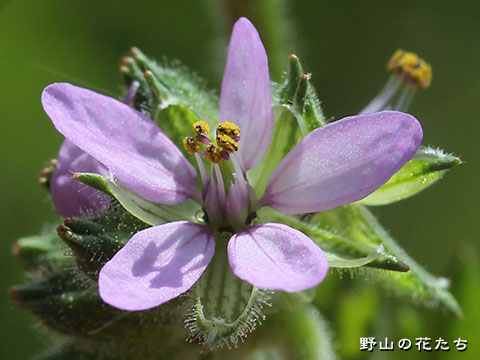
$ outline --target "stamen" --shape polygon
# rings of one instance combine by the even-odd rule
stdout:
[[[225,204],[226,196],[225,187],[221,171],[219,166],[215,163],[213,166],[214,168],[217,182],[219,198],[221,204],[223,205]]]
[[[407,109],[409,106],[417,89],[418,88],[413,87],[409,87],[402,92],[398,99],[396,105],[392,108],[397,109]]]
[[[235,124],[231,122],[223,122],[219,124],[217,128],[217,135],[219,134],[223,134],[237,141],[239,140],[235,137],[238,137],[240,134],[240,128]]]
[[[216,164],[220,163],[223,159],[221,152],[222,152],[221,148],[220,148],[216,145],[212,143],[210,143],[207,147],[207,149],[201,154],[204,156],[208,159],[211,163]]]
[[[194,130],[196,134],[196,135],[200,135],[209,133],[210,131],[210,127],[207,122],[206,122],[202,120],[195,122],[193,125]]]
[[[425,88],[429,86],[431,82],[432,74],[431,66],[422,59],[417,56],[417,54],[411,52],[407,52],[403,50],[397,50],[391,58],[387,65],[387,69],[392,72],[402,76],[415,87]]]
[[[195,137],[186,137],[183,142],[184,146],[188,153],[193,155],[194,154],[198,152],[200,147],[200,144],[197,138]]]
[[[200,173],[202,184],[203,195],[206,191],[207,181],[206,171],[202,160],[199,154],[195,152],[195,156]]]
[[[236,179],[240,184],[242,191],[246,192],[247,190],[247,182],[243,174],[241,167],[237,158],[237,154],[231,154],[231,159],[234,166],[235,171]]]
[[[216,132],[216,144],[209,139],[206,135],[210,130],[210,126],[205,121],[201,120],[194,123],[193,126],[196,136],[194,137],[186,137],[184,140],[184,147],[190,154],[194,154],[198,152],[201,144],[206,145],[206,150],[202,152],[202,155],[208,159],[211,163],[216,164],[220,163],[223,160],[228,161],[230,158],[229,154],[238,151],[239,147],[239,140],[240,128],[235,124],[231,122],[225,122],[218,125]]]
[[[236,141],[231,137],[222,133],[217,131],[217,135],[216,139],[218,146],[228,153],[230,153],[234,152],[238,150],[239,146],[238,142]]]
[[[397,50],[393,55],[387,64],[387,68],[392,74],[382,90],[361,112],[361,114],[370,113],[391,109],[394,110],[407,111],[415,93],[418,88],[425,88],[429,86],[431,82],[432,74],[431,66],[414,53],[401,50]]]

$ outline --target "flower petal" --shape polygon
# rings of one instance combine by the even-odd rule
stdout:
[[[286,213],[293,214],[322,211],[362,199],[382,185],[408,161],[413,157],[422,140],[422,127],[412,115],[394,111],[385,111],[378,113],[352,116],[317,129],[308,135],[289,152],[273,173],[264,196],[260,202],[261,207],[267,205]]]
[[[73,179],[72,176],[73,172],[85,172],[96,173],[102,175],[107,175],[108,171],[103,165],[66,139],[60,148],[55,169],[51,179],[50,190],[56,211],[60,216],[67,217],[80,217],[86,215],[91,211],[95,213],[100,213],[108,208],[110,197]]]
[[[104,265],[99,274],[99,292],[102,299],[110,305],[128,311],[145,310],[159,305],[177,297],[191,288],[203,273],[214,254],[215,248],[215,242],[213,236],[207,227],[189,222],[181,221],[153,227],[136,233],[122,249],[108,262]]]
[[[271,140],[274,125],[270,88],[270,82],[268,64],[266,53],[257,31],[248,19],[240,18],[234,25],[229,47],[225,72],[223,77],[220,108],[220,122],[228,121],[237,124],[240,128],[239,154],[243,161],[242,170],[245,171],[259,164],[267,151]]]
[[[58,83],[47,86],[42,95],[42,103],[45,110],[59,132],[84,151],[103,164],[114,174],[115,178],[129,189],[148,200],[170,205],[177,204],[195,193],[195,171],[180,151],[157,126],[154,122],[134,109],[112,98],[65,83]]]
[[[328,264],[324,253],[312,240],[299,231],[283,224],[268,223],[246,228],[232,237],[228,245],[228,257],[231,268],[236,276],[261,289],[281,290],[289,292],[296,292],[311,288],[319,284],[327,274]]]

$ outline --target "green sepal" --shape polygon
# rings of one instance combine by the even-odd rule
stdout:
[[[303,68],[298,57],[294,54],[291,54],[289,58],[289,68],[286,80],[282,86],[280,93],[280,98],[283,104],[293,104],[293,99],[298,86],[304,73]]]
[[[446,170],[448,170],[457,165],[462,164],[461,159],[450,154],[445,154],[442,150],[425,147],[420,147],[413,159],[408,162],[395,174],[390,179],[390,180],[373,193],[358,202],[365,205],[384,205],[405,199],[414,195],[430,186],[441,179]]]
[[[49,308],[50,296],[55,294],[60,296],[65,293],[78,289],[79,285],[72,280],[73,275],[73,271],[66,271],[59,273],[55,273],[43,280],[37,282],[14,286],[10,289],[10,293],[13,303],[17,307],[34,311],[37,309]]]
[[[72,178],[82,183],[102,192],[113,197],[115,197],[111,189],[109,180],[101,175],[97,174],[89,173],[74,173]]]
[[[309,220],[310,225],[317,224],[330,229],[340,236],[363,247],[382,247],[384,253],[390,255],[397,263],[407,264],[410,270],[406,272],[386,272],[381,276],[376,276],[373,271],[369,273],[386,287],[390,289],[396,294],[409,296],[416,302],[421,302],[427,305],[441,305],[460,316],[462,312],[457,302],[448,290],[449,281],[444,278],[438,278],[430,274],[405,253],[403,249],[392,239],[366,207],[358,204],[349,204],[327,211],[315,214]]]
[[[316,220],[308,221],[306,220],[316,215],[305,216],[303,220],[295,216],[284,214],[276,211],[270,208],[263,208],[258,213],[259,217],[263,221],[283,223],[301,231],[311,238],[322,250],[328,254],[327,259],[330,259],[330,267],[353,268],[363,266],[374,268],[403,272],[409,271],[409,267],[404,263],[388,252],[379,244],[361,244],[345,236],[324,229],[324,227],[318,226]]]
[[[237,278],[233,273],[228,262],[227,251],[227,242],[231,235],[215,233],[216,245],[216,252],[206,271],[194,287],[193,291],[194,297],[194,309],[186,321],[187,328],[191,331],[190,341],[198,341],[208,349],[226,346],[230,348],[237,345],[238,340],[245,338],[251,332],[265,319],[261,309],[269,303],[270,295]]]
[[[132,216],[120,208],[113,208],[93,219],[75,218],[65,220],[65,225],[60,225],[57,229],[59,237],[70,247],[74,254],[78,265],[81,270],[94,279],[96,279],[99,271],[103,265],[115,255],[128,241],[134,234],[146,228],[145,224]]]
[[[120,67],[120,71],[124,78],[126,84],[130,87],[134,81],[139,82],[139,87],[135,94],[131,105],[138,110],[152,117],[152,113],[156,111],[155,100],[149,85],[144,76],[144,72],[132,57],[126,57],[122,59],[122,66]]]
[[[54,228],[49,228],[48,231],[38,235],[20,238],[13,247],[12,251],[15,256],[25,268],[33,270],[46,270],[48,271],[61,265],[69,258],[64,255],[67,249],[55,233]]]
[[[44,167],[41,171],[41,175],[39,178],[39,184],[43,185],[46,189],[48,191],[50,191],[50,186],[51,178],[55,170],[57,164],[57,160],[55,159],[51,159],[46,167]]]
[[[47,326],[66,335],[74,335],[81,339],[93,339],[97,341],[115,341],[119,343],[143,344],[147,346],[161,348],[157,340],[162,338],[162,345],[168,342],[184,343],[183,314],[191,305],[191,300],[187,297],[180,297],[166,304],[151,310],[136,312],[127,312],[112,307],[103,302],[99,296],[96,282],[84,277],[72,270],[66,270],[50,276],[46,279],[38,282],[13,287],[10,292],[15,306],[27,310],[36,316]]]
[[[293,99],[293,103],[299,124],[303,122],[306,129],[305,134],[309,133],[317,128],[326,124],[325,118],[315,91],[310,81],[310,75],[304,74],[301,78]],[[300,125],[301,129],[302,125]]]
[[[301,137],[296,119],[293,113],[287,108],[283,106],[274,106],[274,112],[275,118],[274,129],[270,146],[260,165],[248,171],[247,175],[249,182],[255,190],[258,198],[262,196],[267,186],[271,174],[280,162],[285,156],[297,143]]]
[[[181,334],[175,332],[162,335],[161,340],[154,339],[149,343],[135,343],[119,341],[97,341],[94,339],[84,339],[77,337],[74,338],[68,337],[62,341],[55,337],[53,346],[51,346],[48,352],[34,359],[41,360],[98,360],[130,360],[134,359],[149,360],[170,360],[174,359],[191,360],[199,360],[204,358],[199,352],[198,348],[192,345],[186,344]],[[174,335],[180,338],[173,339]],[[172,359],[172,354],[176,355]]]
[[[273,92],[273,101],[274,105],[282,105],[288,108],[296,117],[303,136],[317,128],[327,123],[319,102],[316,92],[310,80],[311,75],[304,73],[300,61],[297,56],[291,54],[289,69],[287,76],[283,84],[272,86]]]
[[[84,173],[77,173],[73,175],[75,179],[85,184],[112,196],[131,214],[147,224],[155,226],[168,222],[179,220],[187,220],[192,222],[196,222],[200,221],[197,215],[201,209],[199,204],[189,198],[182,203],[174,206],[163,205],[146,200],[134,193],[112,179],[104,177],[98,174]]]
[[[294,359],[303,360],[332,360],[336,359],[332,337],[329,327],[326,321],[319,311],[312,306],[305,306],[289,311],[284,311],[273,314],[269,317],[267,322],[259,330],[258,336],[254,336],[245,346],[240,348],[238,352],[234,352],[231,357],[232,359],[253,360],[265,360],[269,359],[282,360],[290,360]]]
[[[296,310],[309,304],[313,301],[316,295],[317,288],[308,289],[308,290],[292,293],[281,291],[275,292],[272,297],[272,307],[268,314],[286,310],[291,311]]]
[[[207,121],[213,129],[218,122],[218,98],[213,93],[206,90],[203,82],[193,75],[188,73],[186,69],[177,65],[169,66],[160,64],[149,58],[137,48],[132,48],[130,54],[124,62],[125,66],[130,69],[131,76],[126,78],[128,86],[135,80],[140,82],[139,96],[148,99],[147,104],[150,104],[150,109],[145,109],[139,104],[140,110],[146,110],[150,117],[155,119],[159,111],[173,104],[182,105],[192,111],[201,119]],[[164,130],[169,137],[171,135]]]

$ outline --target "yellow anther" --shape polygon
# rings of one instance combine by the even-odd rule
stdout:
[[[402,50],[397,50],[393,55],[387,65],[387,69],[391,72],[394,72],[405,77],[405,79],[413,85],[424,88],[428,87],[430,85],[432,74],[431,66],[422,59],[418,57],[415,53],[409,52]]]
[[[231,122],[223,122],[219,124],[217,128],[217,135],[220,133],[228,136],[232,138],[240,135],[240,128],[235,124]]]
[[[210,132],[210,127],[207,122],[206,122],[202,120],[195,122],[193,125],[194,130],[196,134],[197,135],[206,134]]]
[[[221,152],[223,150],[216,145],[212,143],[210,143],[205,151],[205,157],[212,163],[220,163],[223,159]]]
[[[200,144],[196,137],[186,137],[183,142],[184,146],[188,153],[193,155],[194,154],[199,151],[200,145]]]
[[[216,139],[218,146],[222,148],[222,150],[226,151],[226,152],[230,153],[234,152],[238,150],[239,146],[238,142],[236,141],[231,137],[222,133],[218,132],[217,135]]]

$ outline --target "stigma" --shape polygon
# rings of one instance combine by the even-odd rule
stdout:
[[[210,127],[208,123],[202,120],[193,123],[193,129],[196,135],[191,137],[186,137],[183,142],[185,150],[192,155],[200,151],[200,144],[205,145],[205,149],[202,153],[202,156],[206,158],[210,163],[216,164],[230,159],[230,154],[239,150],[240,128],[235,124],[231,122],[224,122],[219,124],[216,130],[215,138],[215,142],[208,137],[208,133],[210,132]]]

